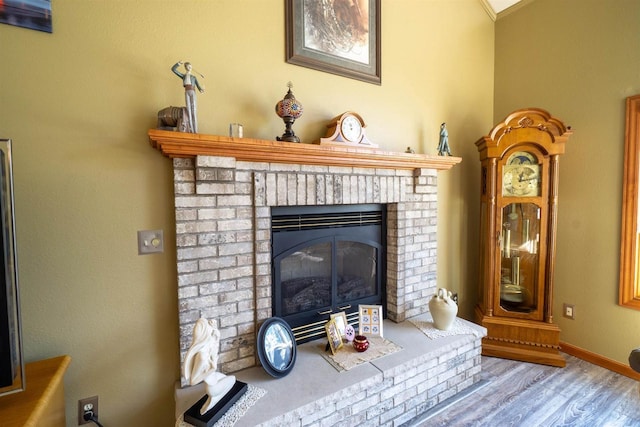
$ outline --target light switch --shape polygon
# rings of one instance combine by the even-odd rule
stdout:
[[[156,253],[161,253],[164,251],[163,230],[142,230],[138,232],[138,251],[139,255],[142,255]]]

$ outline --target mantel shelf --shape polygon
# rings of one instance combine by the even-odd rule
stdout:
[[[192,158],[199,155],[229,157],[242,161],[321,165],[328,166],[341,166],[396,169],[425,169],[448,170],[463,160],[459,157],[441,156],[394,152],[350,146],[322,145],[303,143],[296,143],[246,138],[239,138],[151,129],[148,133],[151,145],[167,157],[174,158]]]

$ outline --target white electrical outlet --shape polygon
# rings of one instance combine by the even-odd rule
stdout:
[[[575,319],[575,309],[574,305],[565,303],[563,305],[563,316],[570,319]]]
[[[88,424],[92,422],[90,419],[85,419],[85,414],[88,413],[97,420],[98,418],[98,396],[94,396],[88,398],[82,399],[78,401],[78,425]]]

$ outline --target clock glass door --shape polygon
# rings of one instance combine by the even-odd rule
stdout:
[[[499,297],[500,307],[507,312],[520,313],[533,313],[537,311],[539,300],[538,296],[540,264],[540,229],[541,209],[535,203],[512,203],[505,206],[502,210],[502,238],[500,244],[500,288]]]

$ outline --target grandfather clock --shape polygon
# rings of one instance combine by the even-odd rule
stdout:
[[[480,259],[480,298],[475,310],[476,321],[489,330],[482,343],[482,355],[492,356],[562,367],[566,362],[559,352],[559,327],[553,323],[552,301],[557,218],[559,159],[565,150],[565,144],[571,133],[570,128],[544,110],[531,108],[515,111],[477,142],[481,162]]]

